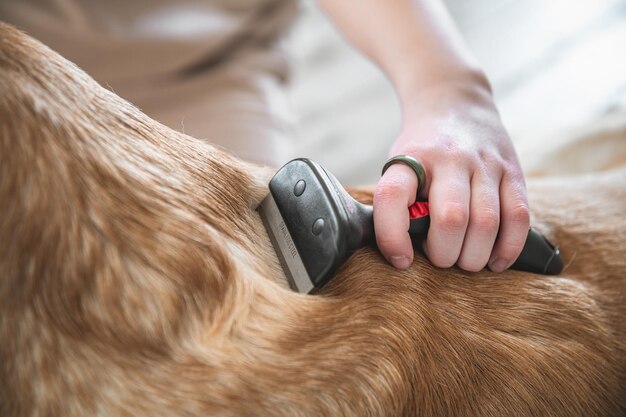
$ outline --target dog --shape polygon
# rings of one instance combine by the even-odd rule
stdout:
[[[256,209],[266,192],[273,170],[243,162],[203,142],[159,125],[44,45],[6,24],[0,25],[0,415],[5,416],[500,416],[626,416],[626,171],[622,168],[598,174],[538,179],[528,183],[534,226],[560,247],[566,266],[561,276],[543,276],[519,271],[470,273],[457,269],[437,269],[420,255],[406,272],[391,268],[372,247],[357,251],[318,296],[303,295],[290,291]],[[371,203],[372,191],[355,190],[355,197]]]

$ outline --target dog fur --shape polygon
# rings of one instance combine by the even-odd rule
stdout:
[[[567,267],[561,276],[551,277],[513,271],[500,274],[434,268],[420,255],[408,271],[393,270],[371,247],[356,252],[319,296],[302,296],[289,290],[255,208],[266,192],[271,170],[244,163],[202,142],[164,127],[95,82],[69,61],[4,23],[0,27],[0,416],[207,416],[626,416],[626,171],[536,180],[529,184],[534,225],[560,246]],[[371,192],[356,192],[360,200],[371,201]]]

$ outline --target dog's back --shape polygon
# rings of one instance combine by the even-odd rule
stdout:
[[[392,270],[372,248],[357,252],[318,297],[296,295],[286,287],[272,248],[254,208],[263,196],[269,172],[234,159],[201,142],[166,129],[97,84],[58,55],[4,24],[0,28],[0,415],[38,415],[327,415],[518,416],[522,415],[619,416],[626,412],[626,329],[625,325],[626,171],[529,184],[538,228],[561,246],[567,265],[562,277],[547,277],[518,272],[469,274],[455,269],[439,271],[419,256],[410,271]]]

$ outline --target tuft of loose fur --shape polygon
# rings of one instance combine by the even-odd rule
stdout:
[[[289,291],[255,208],[265,193],[270,170],[243,163],[203,142],[165,128],[95,82],[70,62],[12,27],[0,23],[0,416],[137,416],[499,416],[620,416],[626,413],[626,217],[626,171],[534,181],[529,185],[536,226],[560,246],[567,266],[562,276],[550,277],[512,271],[501,274],[436,269],[420,256],[409,271],[394,270],[371,248],[358,251],[319,296],[303,296]],[[371,199],[371,192],[357,192],[362,201]]]

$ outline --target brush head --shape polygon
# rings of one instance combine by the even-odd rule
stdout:
[[[277,255],[283,270],[287,278],[291,288],[301,293],[308,293],[312,291],[314,287],[313,282],[298,252],[288,227],[283,218],[272,195],[268,194],[257,209],[260,215],[271,242]]]
[[[303,158],[293,160],[281,168],[270,181],[269,188],[270,192],[260,205],[258,210],[286,275],[292,288],[301,293],[308,293],[323,286],[337,270],[357,248],[368,243],[373,235],[373,219],[371,206],[360,204],[351,197],[332,175],[328,174],[322,167],[312,161]]]

